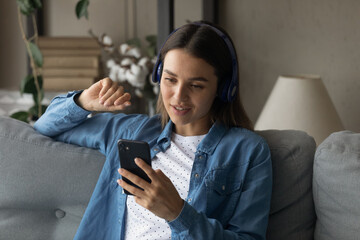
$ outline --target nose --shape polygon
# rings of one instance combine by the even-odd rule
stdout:
[[[176,87],[174,94],[175,99],[177,99],[179,101],[183,101],[188,99],[188,90],[185,85],[186,84],[178,84]]]

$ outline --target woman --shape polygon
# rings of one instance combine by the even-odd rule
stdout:
[[[88,114],[92,112],[111,112],[121,110],[130,104],[130,95],[108,78],[101,80],[84,91],[72,92],[54,99],[45,114],[36,122],[35,127],[38,131],[61,141],[99,149],[107,158],[94,191],[74,239],[257,239],[265,239],[270,204],[272,180],[270,153],[267,145],[263,139],[251,131],[251,124],[242,107],[237,89],[239,79],[238,75],[236,54],[231,41],[226,32],[206,23],[191,23],[180,28],[170,35],[160,52],[153,74],[153,80],[160,83],[160,93],[158,101],[158,110],[160,114],[151,118],[144,115],[132,115],[103,113],[87,119]],[[118,138],[147,141],[151,147],[152,168],[140,159],[136,159],[136,163],[151,178],[151,184],[119,167],[117,143]],[[121,180],[120,176],[125,177],[143,189],[135,188]],[[133,196],[124,194],[123,189],[129,191]]]

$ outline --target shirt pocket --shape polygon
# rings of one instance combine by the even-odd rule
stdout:
[[[233,213],[237,206],[241,191],[243,185],[240,177],[236,177],[236,174],[231,174],[234,170],[233,168],[231,171],[222,169],[218,169],[210,171],[205,178],[207,200],[206,213],[208,217],[217,219],[225,225]]]

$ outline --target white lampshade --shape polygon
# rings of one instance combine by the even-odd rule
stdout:
[[[288,129],[303,130],[313,137],[318,145],[333,132],[339,131],[343,130],[343,126],[339,117],[320,76],[310,75],[305,75],[295,76],[285,75],[279,77],[260,115],[255,125],[255,130],[278,129]]]

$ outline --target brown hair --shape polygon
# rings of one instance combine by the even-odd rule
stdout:
[[[228,47],[220,35],[211,28],[215,27],[225,34],[230,40],[232,42],[228,34],[222,29],[207,22],[203,25],[189,24],[185,25],[172,34],[167,40],[160,52],[161,61],[163,62],[168,51],[175,49],[183,49],[194,56],[204,60],[209,64],[214,67],[216,76],[218,77],[218,89],[221,88],[224,83],[224,79],[231,78],[232,73],[232,58]],[[224,102],[218,97],[216,97],[210,110],[210,116],[212,123],[218,122],[223,124],[228,127],[242,127],[253,131],[253,126],[245,111],[238,93],[233,101],[229,102]],[[157,112],[160,114],[163,128],[169,120],[169,116],[162,101],[162,96],[160,91],[157,104]],[[211,25],[211,27],[206,25]]]

